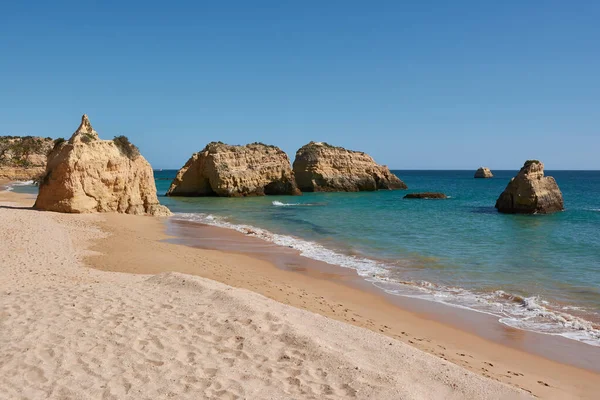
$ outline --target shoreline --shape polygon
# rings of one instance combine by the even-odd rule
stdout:
[[[182,207],[173,202],[174,210],[184,211],[175,213],[173,219],[198,223],[239,232],[248,237],[255,237],[282,247],[288,247],[296,250],[303,256],[313,260],[356,270],[359,275],[382,291],[405,298],[422,299],[444,305],[493,316],[507,326],[550,336],[558,336],[594,346],[600,347],[600,315],[596,304],[586,293],[595,293],[593,287],[587,289],[566,283],[557,286],[551,278],[538,280],[534,278],[511,282],[510,274],[491,271],[485,268],[486,273],[475,271],[472,265],[465,272],[449,259],[445,261],[437,245],[427,244],[427,249],[438,251],[436,256],[425,256],[430,250],[418,252],[402,251],[394,256],[394,250],[387,252],[387,246],[393,246],[388,238],[379,243],[370,232],[369,246],[361,246],[355,233],[338,240],[336,234],[322,234],[318,220],[314,226],[315,235],[300,228],[296,231],[270,220],[272,214],[281,213],[283,219],[288,214],[282,211],[296,208],[292,207],[268,209],[264,202],[260,211],[248,206],[253,212],[263,212],[267,219],[264,223],[255,216],[246,219],[234,211],[228,212],[225,200],[223,210],[219,211],[215,203],[208,201],[204,210],[200,202],[196,212],[184,202]],[[288,204],[273,201],[273,206],[282,205],[294,206],[318,204],[318,200],[312,198],[306,203]],[[314,225],[309,213],[307,222],[294,212],[290,212],[292,221],[301,220],[308,225]],[[227,251],[237,251],[236,246],[221,246],[220,241],[214,240],[215,248]],[[489,249],[476,257],[486,261],[487,254],[503,254]],[[521,265],[515,259],[506,261],[512,265]],[[531,274],[540,274],[542,270],[534,267]],[[578,273],[572,272],[573,281],[577,281]],[[240,242],[236,242],[237,247],[248,248]],[[551,277],[552,272],[549,266],[548,271],[543,273]],[[476,275],[471,280],[470,272]],[[324,204],[334,200],[326,199]],[[504,275],[495,280],[496,275]],[[570,258],[576,259],[577,253]]]
[[[553,361],[600,373],[600,348],[558,335],[545,334],[511,327],[500,322],[496,316],[475,310],[457,307],[450,305],[407,296],[390,294],[358,275],[356,270],[312,259],[301,255],[298,250],[287,248],[231,229],[184,220],[171,219],[166,222],[166,233],[173,238],[165,239],[171,243],[209,250],[217,250],[229,253],[241,254],[267,261],[279,269],[311,276],[317,279],[329,279],[359,291],[371,293],[402,309],[466,332],[471,332],[484,339],[519,350],[538,355]],[[591,354],[594,358],[588,359]]]
[[[460,366],[477,374],[523,389],[543,398],[593,398],[600,388],[600,374],[558,362],[480,337],[476,334],[439,321],[425,310],[409,310],[366,287],[361,287],[351,270],[330,266],[323,269],[299,266],[283,269],[271,261],[262,259],[255,254],[244,254],[197,248],[172,242],[182,239],[173,237],[171,222],[152,218],[115,214],[102,214],[94,224],[108,235],[94,240],[89,248],[93,253],[86,256],[83,262],[97,270],[135,274],[161,274],[172,271],[199,276],[264,295],[280,303],[286,304],[382,334]],[[25,205],[33,203],[30,196],[4,192],[0,200],[20,202]],[[512,328],[504,332],[507,340],[522,341],[521,331]],[[231,240],[225,233],[215,231],[216,227],[206,227],[211,231],[206,233],[222,240]],[[251,239],[240,234],[244,240]]]

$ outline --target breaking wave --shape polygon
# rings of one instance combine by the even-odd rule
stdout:
[[[8,184],[4,186],[4,191],[13,191],[15,186],[32,186],[34,185],[34,181],[32,180],[28,180],[30,181],[17,181],[11,182]]]
[[[273,201],[272,204],[274,206],[282,207],[291,206],[298,206],[302,204],[298,203],[285,203],[278,201]]]
[[[316,206],[325,205],[325,203],[285,203],[278,201],[272,201],[272,205],[277,207],[281,207],[300,206]]]

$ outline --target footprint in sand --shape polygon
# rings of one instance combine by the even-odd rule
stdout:
[[[25,379],[29,382],[36,384],[44,383],[48,380],[45,375],[43,370],[42,369],[38,367],[32,366],[25,374]]]
[[[147,359],[146,361],[151,364],[157,367],[164,365],[164,362],[162,361]]]

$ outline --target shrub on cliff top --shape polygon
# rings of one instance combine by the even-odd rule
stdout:
[[[84,133],[81,139],[83,143],[89,143],[96,140],[98,139],[93,135],[89,133]]]
[[[251,145],[258,146],[263,146],[268,148],[275,149],[278,147],[274,145],[272,145],[266,144],[262,142],[253,142],[246,146],[253,146]]]
[[[48,156],[61,147],[64,142],[65,144],[66,140],[63,138],[58,138],[53,141],[53,147],[52,147],[48,150],[47,155]]]
[[[115,136],[113,141],[123,154],[125,154],[128,158],[132,160],[136,158],[140,155],[139,149],[133,144],[129,140],[126,136],[122,135],[120,136]]]

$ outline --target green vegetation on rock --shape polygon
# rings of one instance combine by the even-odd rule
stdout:
[[[39,166],[45,164],[45,157],[52,144],[52,138],[45,138],[29,136],[0,136],[0,165],[7,166],[22,167]]]
[[[115,136],[113,141],[123,154],[125,154],[128,158],[132,160],[136,158],[140,155],[139,149],[133,144],[129,140],[126,136],[122,135],[120,136]]]

